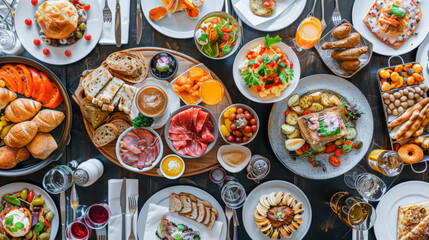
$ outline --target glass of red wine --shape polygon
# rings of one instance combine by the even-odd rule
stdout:
[[[65,239],[68,240],[86,240],[88,239],[90,235],[90,231],[86,225],[80,220],[77,220],[68,225],[67,229],[66,227],[65,236],[66,234]]]
[[[87,226],[92,229],[100,229],[105,227],[110,219],[111,213],[109,208],[107,204],[103,203],[102,203],[91,205],[89,208],[88,207],[83,218],[84,221]]]

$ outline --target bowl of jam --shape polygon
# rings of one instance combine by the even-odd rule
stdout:
[[[162,80],[168,80],[173,77],[176,73],[178,69],[178,63],[175,57],[171,54],[167,52],[159,52],[152,57],[150,61],[150,70],[152,75],[156,78]]]

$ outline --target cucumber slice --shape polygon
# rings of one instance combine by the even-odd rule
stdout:
[[[351,140],[355,138],[357,134],[357,130],[354,128],[350,127],[349,129],[348,127],[346,138],[349,140]]]

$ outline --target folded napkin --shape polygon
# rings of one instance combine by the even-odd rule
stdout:
[[[282,13],[291,5],[296,1],[294,0],[278,0],[276,4],[276,10],[273,15],[272,15],[268,17],[263,17],[255,15],[252,11],[249,4],[249,0],[239,0],[235,5],[236,9],[254,26],[258,25],[273,19],[280,15]]]
[[[112,179],[108,181],[108,202],[111,213],[111,218],[109,222],[108,229],[108,239],[112,239],[117,240],[122,239],[122,221],[120,201],[120,196],[122,183],[123,179]],[[136,196],[138,201],[138,179],[127,179],[126,185],[126,196],[127,202],[126,207],[127,209],[125,218],[126,236],[126,240],[130,234],[131,226],[130,227],[131,220],[131,216],[129,212],[128,196]],[[134,216],[134,234],[137,235],[137,222],[139,209],[138,208]]]
[[[116,4],[116,0],[108,0],[108,5],[112,13],[112,20],[111,24],[103,24],[103,29],[101,37],[98,44],[105,45],[112,45],[116,44],[115,37],[115,20]],[[121,18],[121,44],[128,44],[129,34],[129,27],[130,5],[131,0],[120,0]],[[105,0],[98,0],[100,4],[101,9],[103,9],[105,4],[104,5]]]
[[[165,215],[168,220],[176,224],[183,224],[194,230],[200,232],[200,239],[220,239],[220,235],[222,230],[222,222],[216,221],[214,226],[212,230],[210,230],[202,224],[190,219],[181,216],[176,213],[169,212],[168,207],[165,207],[153,204],[150,204],[146,222],[145,233],[143,239],[156,239],[155,233],[159,224],[161,221],[163,215]]]

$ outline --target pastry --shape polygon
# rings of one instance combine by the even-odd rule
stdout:
[[[411,116],[414,111],[422,109],[425,105],[429,103],[429,98],[425,98],[420,102],[416,104],[412,107],[407,110],[404,114],[397,118],[395,120],[388,124],[388,128],[392,128],[408,120]]]
[[[327,42],[322,44],[321,48],[324,50],[328,49],[345,48],[353,48],[359,45],[361,36],[357,33],[353,33],[342,39],[338,40],[334,42]]]
[[[31,121],[24,121],[26,122],[19,123],[13,126],[8,133],[5,138],[4,141],[7,146],[14,148],[20,148],[24,147],[33,140],[37,133],[38,128],[36,123],[35,123]]]
[[[342,62],[341,67],[343,70],[350,71],[354,71],[358,69],[360,65],[360,60],[356,59],[357,60],[347,60]]]
[[[41,159],[43,160],[49,157],[50,154],[55,151],[58,147],[56,142],[52,135],[47,133],[37,133],[37,134],[34,138],[26,147],[34,158]]]
[[[334,29],[332,32],[333,37],[337,39],[342,39],[346,37],[350,34],[351,28],[351,24],[349,23],[344,23]]]
[[[360,55],[364,54],[368,51],[368,47],[364,46],[363,47],[348,49],[340,51],[341,50],[336,50],[331,53],[331,57],[332,57],[337,60],[341,61],[348,60],[354,60],[358,59]]]
[[[53,130],[61,124],[65,117],[64,113],[60,112],[61,111],[49,110],[42,110],[36,115],[32,121],[36,123],[38,126],[38,132],[42,132],[47,133]]]
[[[10,104],[10,105],[6,107],[5,112],[5,116],[11,121],[15,123],[17,123],[25,121],[30,119],[41,109],[42,105],[41,103],[30,99],[20,98],[15,100]]]
[[[10,102],[16,99],[17,97],[16,93],[12,92],[5,88],[0,88],[0,109],[4,109],[7,105]]]
[[[249,0],[249,4],[252,11],[255,15],[265,17],[273,15],[276,9],[276,0]]]
[[[0,169],[10,169],[14,168],[17,164],[28,159],[30,155],[30,154],[26,148],[11,148],[7,146],[4,146],[0,148]]]
[[[422,202],[405,205],[399,206],[398,211],[397,235],[397,240],[420,239],[426,239],[424,238],[406,238],[412,235],[417,235],[419,231],[424,226],[422,226],[429,215],[429,201],[424,201],[426,202]],[[426,232],[426,237],[429,236],[428,232]],[[423,230],[421,233],[423,234]]]
[[[423,151],[418,145],[414,144],[406,144],[402,146],[401,146],[398,151],[399,156],[400,156],[404,163],[413,164],[419,162],[423,159],[424,153],[423,155]]]

